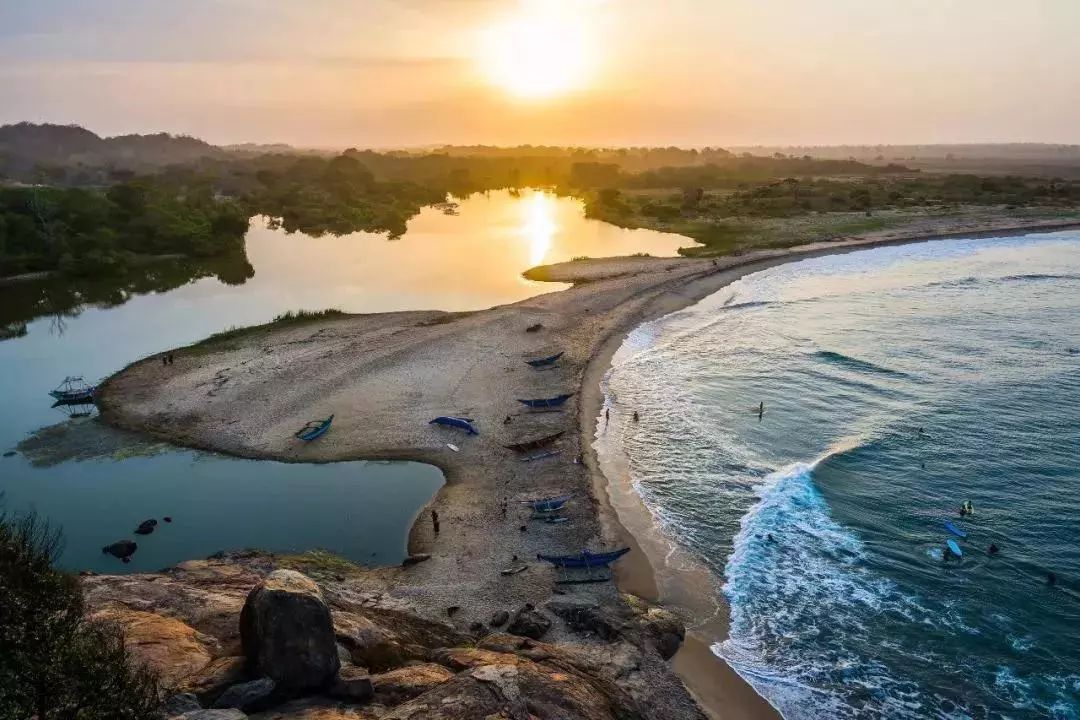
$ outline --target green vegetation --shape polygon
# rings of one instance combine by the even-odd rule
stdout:
[[[344,316],[344,312],[339,309],[330,308],[318,311],[299,310],[295,311],[288,311],[277,316],[270,322],[259,325],[244,327],[233,327],[214,334],[196,343],[185,348],[184,352],[198,354],[227,351],[236,348],[235,341],[253,336],[266,334],[273,329],[291,325],[296,325]]]
[[[208,192],[177,193],[145,179],[113,185],[104,191],[75,188],[34,187],[0,188],[0,275],[57,270],[73,278],[121,273],[136,264],[140,256],[178,255],[192,257],[208,257],[241,250],[248,223],[246,211],[234,201],[218,199]]]
[[[275,556],[276,564],[280,567],[293,569],[315,577],[341,575],[345,576],[354,575],[362,571],[361,567],[355,563],[327,550],[317,549],[302,553],[281,555]]]
[[[134,665],[124,645],[122,633],[113,625],[86,619],[84,602],[77,578],[53,568],[60,546],[60,536],[31,514],[14,519],[0,513],[0,649],[0,718],[20,718],[90,720],[148,720],[158,717],[158,685],[152,674]]]

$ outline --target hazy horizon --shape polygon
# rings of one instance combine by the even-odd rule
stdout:
[[[1080,61],[1080,50],[1069,36],[1080,20],[1080,4],[1066,0],[1037,0],[1020,5],[1006,0],[922,0],[870,3],[849,0],[736,2],[604,0],[319,0],[302,5],[279,0],[194,0],[181,4],[150,0],[43,0],[0,9],[0,123],[27,121],[82,125],[102,135],[163,131],[200,137],[215,144],[286,143],[301,147],[417,147],[446,144],[631,146],[807,146],[1038,142],[1068,144],[1080,142],[1080,78],[1069,70]]]

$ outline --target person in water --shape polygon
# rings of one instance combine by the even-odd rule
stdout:
[[[989,547],[988,552],[990,555],[994,555],[998,554],[1000,550],[996,544],[992,543]]]
[[[639,417],[639,413],[636,411],[634,411],[632,417],[632,418],[634,422],[638,422],[640,418]]]
[[[1047,585],[1052,586],[1056,585],[1057,578],[1055,572],[1047,572]]]
[[[962,505],[960,509],[960,515],[963,516],[973,514],[974,511],[973,506],[970,500],[966,500]]]
[[[763,401],[759,403],[758,413],[759,417],[759,420],[762,419],[764,410],[764,405]]]

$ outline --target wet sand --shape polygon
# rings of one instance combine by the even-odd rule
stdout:
[[[604,464],[618,459],[598,458],[590,446],[603,399],[599,384],[625,334],[641,323],[690,305],[743,275],[795,259],[941,236],[937,234],[876,236],[707,260],[624,258],[567,263],[529,271],[529,278],[578,283],[569,289],[474,313],[413,312],[358,315],[252,330],[176,351],[176,363],[164,368],[158,355],[135,363],[106,381],[101,392],[102,416],[107,422],[183,445],[248,457],[308,462],[366,459],[412,459],[441,467],[448,481],[431,505],[442,521],[436,538],[427,511],[422,512],[410,535],[410,551],[430,553],[431,559],[408,568],[386,570],[384,592],[422,614],[447,622],[448,607],[462,607],[449,622],[462,627],[528,602],[540,607],[553,596],[554,571],[535,560],[536,553],[607,549],[630,543],[638,549],[617,565],[618,588],[688,608],[691,616],[703,617],[693,603],[713,595],[693,586],[708,577],[680,571],[693,582],[669,583],[670,556],[656,555],[658,538],[643,507],[616,472],[604,476]],[[673,666],[710,715],[725,718],[776,717],[773,710],[711,652],[703,638],[723,636],[724,608],[713,608],[707,625],[695,629]],[[519,500],[562,494],[575,495],[560,526],[531,521]],[[555,431],[566,430],[555,457],[524,463],[503,445]],[[515,398],[549,397],[565,392],[578,392],[559,413],[527,413]],[[306,421],[335,414],[332,430],[316,443],[300,444],[292,435]],[[566,586],[564,592],[585,601],[619,602],[617,589],[609,584]],[[671,696],[672,717],[678,717],[682,691],[663,666],[640,671],[653,674],[658,694]],[[475,437],[427,424],[436,414],[474,417],[481,434]],[[562,350],[566,353],[559,369],[538,372],[523,361]],[[980,228],[993,234],[1066,228],[1066,224]],[[498,572],[514,562],[513,555],[529,565],[526,571],[506,578]],[[557,623],[550,639],[557,641],[567,636]]]

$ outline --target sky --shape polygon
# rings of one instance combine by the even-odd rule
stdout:
[[[442,144],[678,145],[682,146],[876,144],[972,142],[1080,142],[1080,0],[0,0],[0,123],[22,120],[79,124],[103,135],[161,130],[194,135],[215,143],[281,142],[310,147],[400,147]]]

